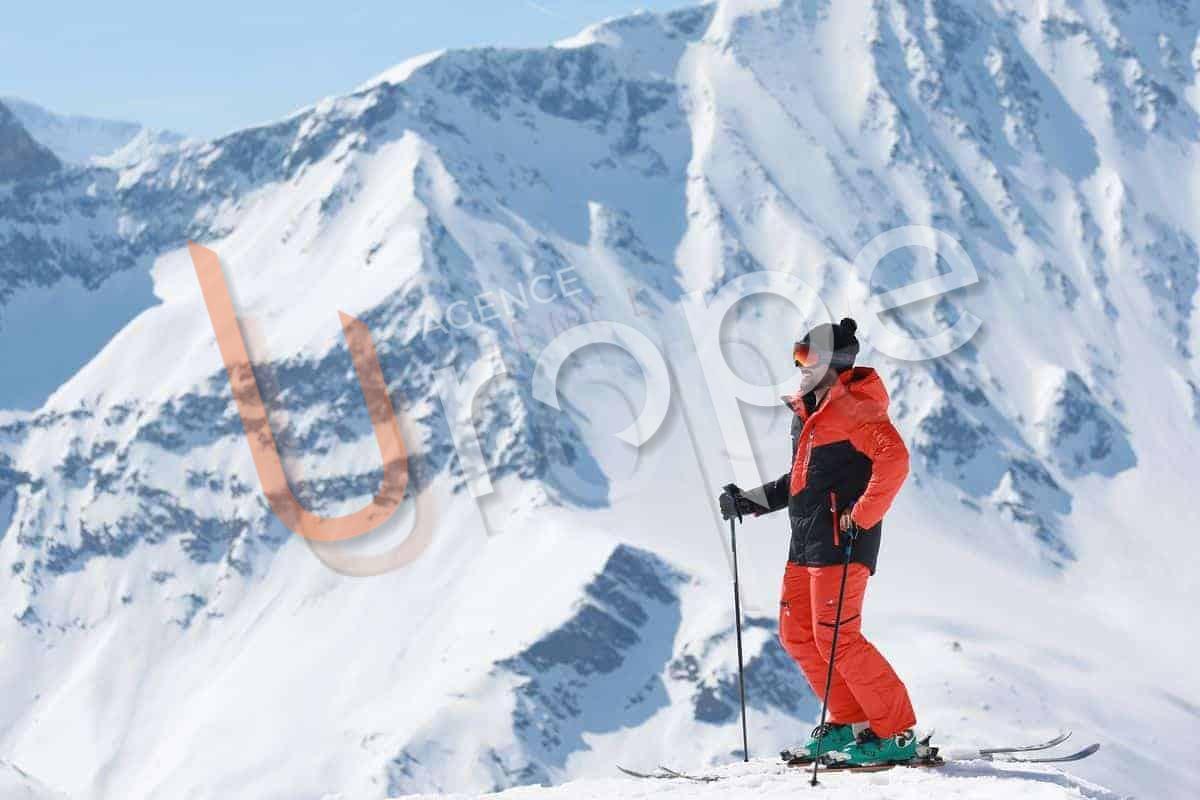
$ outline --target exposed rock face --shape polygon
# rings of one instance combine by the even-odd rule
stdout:
[[[60,169],[61,164],[51,151],[36,142],[7,107],[0,102],[0,181],[9,181],[36,178]]]

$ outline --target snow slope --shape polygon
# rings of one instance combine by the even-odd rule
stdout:
[[[9,763],[0,761],[0,794],[8,800],[63,800],[64,795],[49,788],[19,768]]]
[[[1200,711],[1193,612],[1200,598],[1191,454],[1200,449],[1200,375],[1196,367],[1198,4],[1101,2],[730,2],[611,20],[547,48],[448,51],[421,58],[273,124],[155,151],[126,164],[75,166],[0,185],[0,326],[6,359],[39,378],[38,391],[0,412],[0,642],[0,756],[75,797],[386,797],[418,792],[475,792],[612,774],[612,764],[726,765],[740,756],[726,530],[713,511],[715,489],[749,467],[717,420],[744,419],[761,479],[787,468],[787,411],[739,404],[708,386],[681,304],[690,291],[708,298],[729,280],[767,268],[808,280],[834,315],[855,314],[913,456],[913,473],[890,516],[864,627],[907,680],[922,722],[948,747],[1026,740],[1068,726],[1105,745],[1077,774],[1127,795],[1189,798],[1200,788],[1191,740]],[[220,253],[290,482],[310,510],[339,515],[370,502],[382,471],[336,311],[367,322],[410,446],[414,505],[364,541],[317,547],[284,530],[263,499],[185,245],[194,238]],[[748,521],[738,533],[747,629],[751,753],[767,755],[810,729],[818,705],[773,638],[788,524],[778,516]],[[534,397],[535,358],[560,331],[590,320],[613,320],[642,333],[667,360],[671,395],[663,427],[637,452],[616,438],[654,391],[631,356],[603,344],[570,358],[558,385],[561,410]],[[869,272],[854,257],[877,234],[905,224],[933,225],[962,244],[980,275],[976,285],[872,320],[867,297],[935,273],[933,260],[901,252]],[[716,327],[739,375],[761,383],[786,380],[791,338],[816,314],[758,295]],[[445,378],[495,360],[508,370],[475,403],[474,421],[494,491],[474,502],[437,393]],[[969,344],[943,359],[902,362],[872,347],[884,332],[933,333],[968,312],[984,322]],[[372,576],[363,564],[404,539],[414,512],[437,519],[429,548],[411,565]],[[475,298],[504,292],[525,302],[493,316]],[[1034,780],[1030,792],[1085,791]]]
[[[837,800],[856,800],[867,797],[883,800],[914,800],[964,798],[975,800],[1007,800],[1016,797],[1038,800],[1117,800],[1121,796],[1056,770],[1026,766],[996,766],[981,762],[969,762],[933,772],[920,770],[894,770],[882,773],[850,775],[824,775],[819,791],[809,786],[809,772],[764,762],[753,762],[704,771],[702,775],[722,778],[718,783],[707,783],[685,780],[651,780],[622,778],[581,780],[550,788],[524,787],[484,796],[509,800],[539,800],[543,798],[570,798],[574,800],[598,800],[605,798],[688,800],[695,798],[725,798],[753,800],[796,797],[798,793],[821,791],[820,796]],[[434,797],[465,798],[470,795],[404,795],[405,800],[430,800]]]

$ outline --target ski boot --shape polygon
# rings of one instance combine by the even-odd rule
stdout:
[[[918,742],[916,734],[910,729],[889,737],[879,738],[870,728],[866,728],[857,735],[856,739],[839,750],[827,753],[823,760],[832,767],[853,767],[871,765],[887,765],[915,763],[926,757],[936,757],[936,751],[929,747],[928,741]]]
[[[829,722],[814,728],[807,742],[803,745],[783,750],[780,754],[782,759],[792,765],[798,765],[812,762],[818,755],[828,754],[842,750],[846,746],[854,742],[854,736],[852,726],[848,724],[839,724]],[[818,740],[820,740],[820,752],[818,753]]]

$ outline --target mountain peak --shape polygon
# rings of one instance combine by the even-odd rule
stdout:
[[[0,102],[0,181],[34,178],[56,171],[61,168],[61,163],[53,153],[35,140],[6,105]]]

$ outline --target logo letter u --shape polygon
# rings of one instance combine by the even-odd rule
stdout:
[[[311,513],[298,502],[287,481],[218,257],[214,252],[194,243],[189,243],[189,250],[261,484],[273,512],[291,531],[313,541],[334,542],[354,538],[379,527],[395,513],[404,495],[408,478],[406,449],[370,334],[364,322],[339,311],[344,334],[366,404],[383,462],[383,476],[381,486],[369,505],[351,514],[330,518]]]

